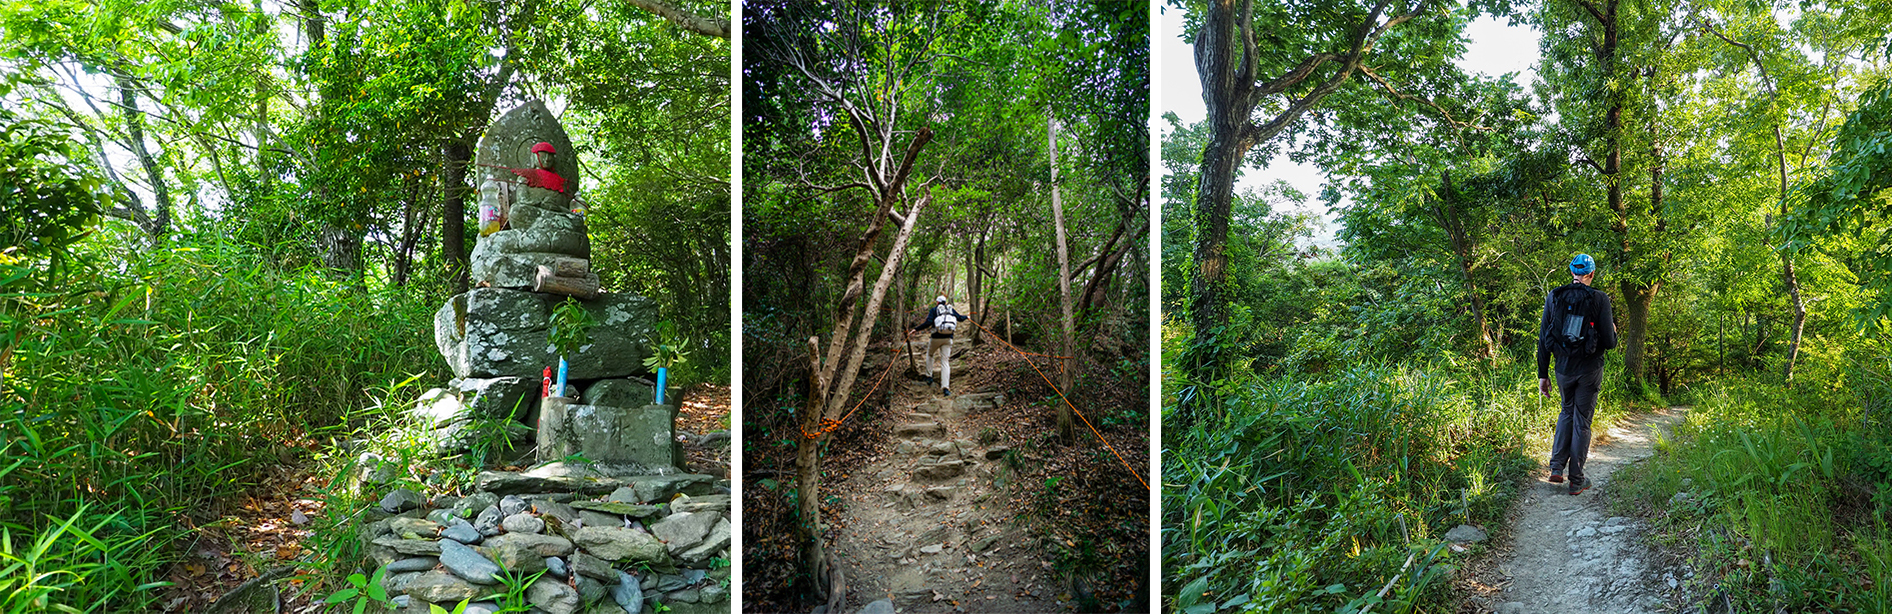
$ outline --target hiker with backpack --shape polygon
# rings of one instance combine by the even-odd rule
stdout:
[[[1549,482],[1557,483],[1568,481],[1567,494],[1578,495],[1592,486],[1584,473],[1591,436],[1591,424],[1601,386],[1605,351],[1615,347],[1617,342],[1611,300],[1608,294],[1592,287],[1597,267],[1594,259],[1586,254],[1577,254],[1568,265],[1573,281],[1550,292],[1546,299],[1536,355],[1540,394],[1552,399],[1547,368],[1554,355],[1557,386],[1561,394],[1561,408],[1552,445]]]
[[[927,318],[912,330],[917,332],[929,328],[933,329],[926,354],[926,381],[933,384],[934,356],[938,351],[939,373],[939,381],[943,395],[950,396],[950,363],[953,335],[958,323],[970,318],[957,312],[948,302],[945,296],[937,296],[936,305],[930,309]]]

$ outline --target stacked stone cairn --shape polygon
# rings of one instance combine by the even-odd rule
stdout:
[[[535,614],[643,614],[661,604],[673,613],[729,612],[730,493],[728,480],[682,472],[674,430],[675,406],[657,404],[642,360],[649,355],[655,308],[642,297],[597,292],[596,276],[589,272],[589,243],[583,214],[573,210],[577,170],[566,135],[542,104],[533,100],[499,118],[480,142],[479,163],[515,168],[530,167],[532,144],[549,141],[562,154],[551,169],[567,179],[567,193],[515,184],[497,186],[510,172],[486,167],[481,198],[504,198],[510,227],[481,238],[472,254],[471,272],[477,288],[454,297],[435,314],[435,341],[456,377],[447,387],[427,392],[415,410],[430,421],[441,453],[488,444],[500,432],[519,449],[535,450],[539,465],[525,472],[482,471],[471,493],[429,497],[405,488],[393,489],[373,508],[359,534],[366,555],[386,571],[384,585],[403,613],[427,614],[433,604],[450,611],[460,600],[475,600],[467,614],[496,612],[501,605],[485,598],[506,592],[499,578],[502,570],[521,577],[545,571],[523,594]],[[541,373],[560,359],[548,341],[552,309],[568,296],[577,297],[595,322],[587,344],[569,357],[567,388],[542,398]]]

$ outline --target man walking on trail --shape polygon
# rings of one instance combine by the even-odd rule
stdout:
[[[1591,486],[1584,472],[1591,436],[1591,423],[1601,387],[1604,351],[1616,346],[1617,340],[1610,296],[1592,287],[1597,268],[1594,259],[1586,254],[1578,254],[1567,265],[1574,280],[1569,284],[1552,290],[1546,299],[1536,355],[1540,394],[1552,399],[1547,368],[1551,357],[1555,356],[1556,383],[1561,395],[1561,408],[1552,445],[1549,482],[1568,482],[1568,494],[1579,495]]]
[[[959,322],[970,319],[966,316],[958,313],[948,302],[945,296],[938,296],[934,307],[930,309],[927,318],[913,330],[917,332],[929,328],[933,329],[926,353],[926,380],[930,385],[933,381],[933,364],[935,353],[938,352],[939,380],[943,395],[950,396],[950,362],[953,334]]]

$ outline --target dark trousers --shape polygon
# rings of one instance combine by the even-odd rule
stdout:
[[[1587,459],[1591,438],[1591,425],[1598,398],[1603,370],[1598,369],[1590,372],[1568,375],[1559,373],[1556,377],[1562,403],[1552,444],[1550,468],[1553,472],[1562,471],[1568,467],[1566,474],[1573,480],[1581,479],[1585,476],[1583,467]]]

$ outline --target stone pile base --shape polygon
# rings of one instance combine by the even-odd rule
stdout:
[[[654,614],[656,602],[675,614],[729,612],[730,500],[728,481],[692,474],[636,475],[601,465],[568,466],[556,463],[525,473],[485,471],[478,478],[478,491],[464,497],[437,496],[430,499],[405,488],[389,492],[360,531],[364,551],[376,565],[387,569],[384,586],[404,613],[427,614],[431,603],[449,610],[459,602],[505,591],[496,576],[503,568],[523,576],[545,571],[525,592],[534,614]],[[500,606],[493,602],[473,602],[467,614],[496,612]]]

